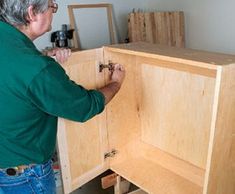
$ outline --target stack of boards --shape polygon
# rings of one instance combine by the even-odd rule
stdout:
[[[185,41],[184,18],[184,13],[179,11],[177,12],[133,12],[128,15],[128,33],[129,41],[132,42],[144,41],[145,42],[154,43],[171,46],[175,46],[180,48],[185,47]]]

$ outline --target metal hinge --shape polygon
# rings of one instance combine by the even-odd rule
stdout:
[[[104,64],[100,63],[99,66],[99,72],[102,72],[104,68],[108,68],[109,71],[112,71],[113,69],[113,65],[114,65],[110,60],[108,64]]]
[[[108,152],[104,154],[104,159],[108,158],[109,157],[113,157],[119,152],[117,150],[113,149],[110,151],[112,152]]]

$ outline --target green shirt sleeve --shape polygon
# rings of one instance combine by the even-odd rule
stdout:
[[[54,62],[52,62],[44,68],[38,75],[36,75],[28,87],[27,94],[30,99],[38,108],[47,113],[55,116],[64,118],[75,121],[84,122],[99,113],[103,111],[105,105],[105,101],[104,97],[102,93],[96,90],[88,90],[77,84],[71,80],[69,78],[62,67]]]

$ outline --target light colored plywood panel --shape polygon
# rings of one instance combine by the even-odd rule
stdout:
[[[232,138],[232,145],[230,151],[231,153],[230,162],[232,166],[232,176],[231,176],[234,182],[233,181],[233,185],[235,185],[235,135],[233,135]]]
[[[65,123],[63,119],[59,117],[58,122],[57,141],[57,148],[59,152],[59,161],[62,174],[61,172],[61,174],[63,185],[63,190],[65,194],[70,193],[68,192],[72,191],[71,178],[71,172],[69,163],[68,152],[67,138],[65,138],[66,136],[66,132]]]
[[[111,166],[111,169],[119,174],[126,179],[130,181],[148,193],[155,194],[202,194],[202,187],[199,186],[186,179],[159,165],[153,162],[140,157],[141,158],[133,158]]]
[[[233,132],[235,125],[235,108],[234,110],[235,102],[235,91],[234,93],[235,85],[235,79],[234,75],[235,73],[235,69],[234,65],[229,65],[222,68],[221,75],[221,82],[219,91],[218,102],[218,108],[215,120],[214,135],[213,139],[211,139],[212,151],[208,158],[208,170],[205,182],[205,186],[204,193],[213,194],[219,194],[223,193],[230,194],[235,194],[235,185],[234,162],[234,137]]]
[[[96,167],[104,162],[104,153],[101,140],[99,138],[102,134],[103,133],[99,130],[103,130],[99,123],[102,122],[102,116],[97,116],[84,124],[80,124],[75,122],[71,122],[67,121],[66,123],[67,133],[67,138],[71,141],[68,141],[68,146],[70,149],[68,150],[68,154],[71,160],[70,161],[70,166],[74,168],[71,169],[71,178],[74,180],[78,177],[92,169],[95,169]]]
[[[212,109],[212,103],[214,92],[215,79],[207,77],[154,66],[150,65],[149,66],[146,60],[146,64],[139,64],[142,69],[141,85],[142,89],[142,95],[140,112],[142,135],[142,140],[176,156],[200,167],[205,168],[207,156],[207,149],[209,142],[209,137]]]
[[[179,71],[188,72],[194,74],[196,74],[204,76],[211,77],[215,78],[216,76],[216,69],[210,69],[203,67],[195,66],[192,64],[188,64],[177,62],[172,62],[167,60],[163,60],[156,58],[141,57],[137,56],[137,61],[140,63],[146,63],[146,61],[149,65],[163,67],[169,69],[173,69]]]
[[[147,44],[128,44],[104,49],[106,64],[110,60],[124,65],[126,69],[126,78],[120,91],[107,106],[107,114],[102,114],[86,123],[86,127],[81,124],[59,120],[59,135],[60,139],[59,148],[62,152],[62,173],[67,193],[88,181],[110,167],[115,172],[147,192],[153,194],[235,194],[235,176],[235,137],[234,133],[235,123],[235,70],[235,56],[182,49],[176,50],[159,46],[147,46]],[[72,61],[64,65],[68,73],[77,82],[89,88],[103,85],[108,78],[107,68],[102,74],[97,73],[99,63],[102,59],[102,49],[79,53],[72,56]],[[104,160],[103,153],[113,148],[119,150],[114,158]],[[98,135],[101,139],[93,139]],[[102,129],[108,128],[108,132]],[[88,166],[84,166],[86,161]]]
[[[139,142],[141,143],[135,145],[135,150],[139,155],[147,160],[152,162],[163,167],[163,168],[168,170],[177,175],[184,178],[189,181],[201,187],[203,187],[204,182],[205,170],[198,167],[187,162],[164,151],[149,144],[143,142]]]
[[[70,190],[65,192],[70,192],[80,186],[89,181],[100,173],[104,172],[108,167],[104,160],[104,154],[108,148],[106,128],[106,115],[105,110],[102,114],[98,115],[90,120],[84,123],[80,123],[61,119],[61,122],[63,122],[64,129],[63,134],[58,140],[58,145],[65,140],[67,148],[60,147],[67,150],[67,156],[63,156],[69,159],[62,159],[61,162],[62,169],[62,176],[64,172],[67,175],[70,183]],[[67,73],[72,80],[88,89],[96,88],[104,85],[105,79],[103,73],[99,73],[99,63],[103,61],[103,49],[96,49],[98,50],[93,50],[73,53],[71,57],[67,63],[63,65]],[[65,180],[64,184],[68,184]],[[58,131],[62,130],[59,127]]]
[[[128,144],[131,144],[136,141],[140,138],[140,131],[139,108],[139,82],[138,84],[139,76],[139,67],[136,66],[135,60],[135,56],[109,52],[105,52],[105,61],[112,60],[113,63],[117,62],[124,65],[126,72],[126,76],[123,84],[118,94],[114,98],[107,106],[107,123],[109,143],[110,150],[114,148],[118,150],[118,153],[114,160],[118,160],[120,158],[126,158],[128,154],[127,147]],[[136,154],[130,152],[130,154]]]
[[[190,49],[170,47],[169,46],[152,44],[141,42],[137,43],[122,44],[111,46],[110,45],[108,49],[113,51],[114,52],[124,53],[144,57],[152,58],[156,58],[160,60],[165,60],[171,62],[175,62],[180,63],[187,64],[190,66],[195,66],[202,67],[210,69],[215,70],[217,69],[217,65],[226,65],[235,63],[235,55],[231,55],[208,52]]]

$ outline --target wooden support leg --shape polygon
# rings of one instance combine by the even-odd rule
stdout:
[[[117,176],[119,176],[115,173],[113,173],[111,174],[106,176],[101,179],[102,188],[105,189],[106,189],[117,184]]]
[[[114,194],[124,194],[128,192],[130,187],[130,182],[126,180],[121,180],[121,177],[119,176],[117,176],[117,182],[114,187]]]
[[[149,194],[144,191],[140,189],[133,191],[127,194]]]

